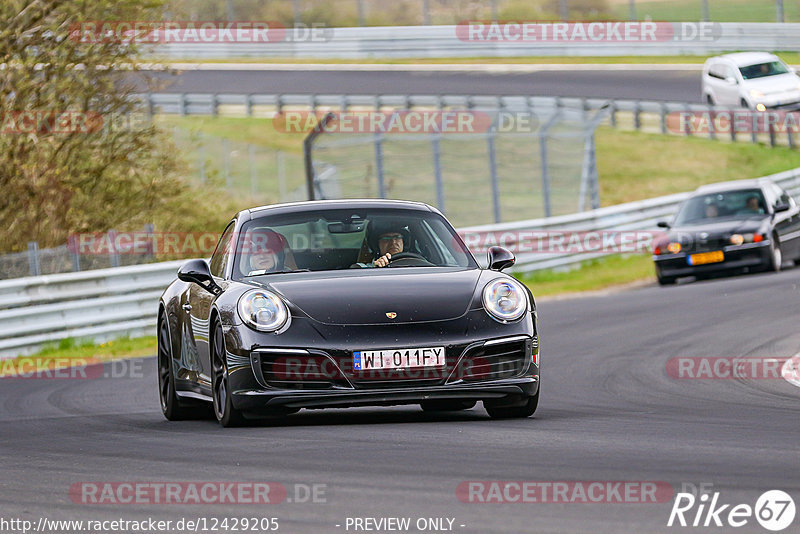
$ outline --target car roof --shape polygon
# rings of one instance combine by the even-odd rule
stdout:
[[[717,58],[722,58],[730,60],[738,67],[746,66],[778,60],[780,59],[772,53],[764,52],[737,52],[739,53],[734,53],[717,56]]]
[[[750,179],[720,182],[717,183],[704,185],[697,188],[693,195],[697,195],[725,191],[730,191],[752,189],[758,189],[767,184],[771,183],[771,179],[763,178],[757,179]]]
[[[254,218],[282,213],[291,213],[329,209],[373,209],[377,208],[398,209],[408,209],[420,211],[438,212],[439,211],[425,203],[415,201],[380,199],[337,199],[335,200],[323,200],[292,202],[261,206],[248,209],[241,212],[250,214]]]

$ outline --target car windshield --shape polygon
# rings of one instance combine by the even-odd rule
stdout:
[[[786,65],[780,61],[769,62],[763,63],[740,67],[740,71],[744,79],[746,80],[784,74],[788,73],[789,71]]]
[[[449,223],[439,214],[427,211],[400,209],[355,209],[305,210],[287,214],[268,215],[251,220],[244,224],[238,236],[233,275],[235,279],[298,271],[323,271],[373,267],[373,261],[389,252],[393,255],[391,267],[478,267],[473,258]]]
[[[684,202],[681,206],[674,222],[675,226],[705,222],[712,222],[718,219],[754,216],[767,213],[765,200],[760,189],[746,189],[720,192],[692,197]]]

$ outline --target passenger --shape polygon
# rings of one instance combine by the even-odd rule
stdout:
[[[716,204],[712,203],[705,206],[705,217],[708,219],[715,218],[719,216],[719,210]]]
[[[248,231],[242,249],[242,254],[247,257],[247,265],[250,269],[246,276],[253,276],[273,272],[285,270],[286,246],[286,239],[280,234],[270,229],[262,228]]]

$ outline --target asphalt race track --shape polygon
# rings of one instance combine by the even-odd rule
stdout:
[[[281,533],[344,533],[347,517],[454,518],[453,531],[467,533],[708,531],[702,528],[666,527],[673,500],[654,504],[627,503],[485,504],[459,502],[455,491],[461,481],[666,481],[678,492],[684,484],[712,484],[724,503],[753,505],[764,490],[781,489],[800,499],[799,389],[784,380],[677,380],[666,375],[666,361],[675,356],[719,356],[788,357],[800,352],[800,268],[776,274],[750,275],[662,288],[651,286],[606,296],[544,301],[539,305],[544,390],[538,413],[530,420],[492,421],[481,407],[453,415],[428,415],[416,407],[373,408],[301,412],[280,424],[224,430],[214,421],[167,422],[159,412],[154,358],[143,360],[143,376],[86,380],[0,380],[3,395],[0,411],[0,508],[2,517],[66,519],[278,517]],[[324,502],[287,502],[269,505],[183,505],[167,504],[89,505],[73,503],[67,493],[71,485],[84,481],[268,481],[284,483],[292,500],[295,484],[325,484]],[[753,518],[736,532],[765,532]],[[799,518],[784,532],[797,532]]]
[[[567,70],[495,74],[480,72],[348,71],[344,70],[328,71],[300,70],[285,71],[273,70],[199,70],[195,71],[182,71],[176,75],[159,72],[149,73],[167,85],[157,91],[166,92],[210,93],[303,94],[425,94],[526,95],[656,100],[683,102],[700,102],[700,70]]]

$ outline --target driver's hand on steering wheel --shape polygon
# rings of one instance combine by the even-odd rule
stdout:
[[[385,267],[389,265],[392,256],[391,253],[386,253],[386,254],[382,256],[375,260],[374,259],[373,266],[376,267]]]

